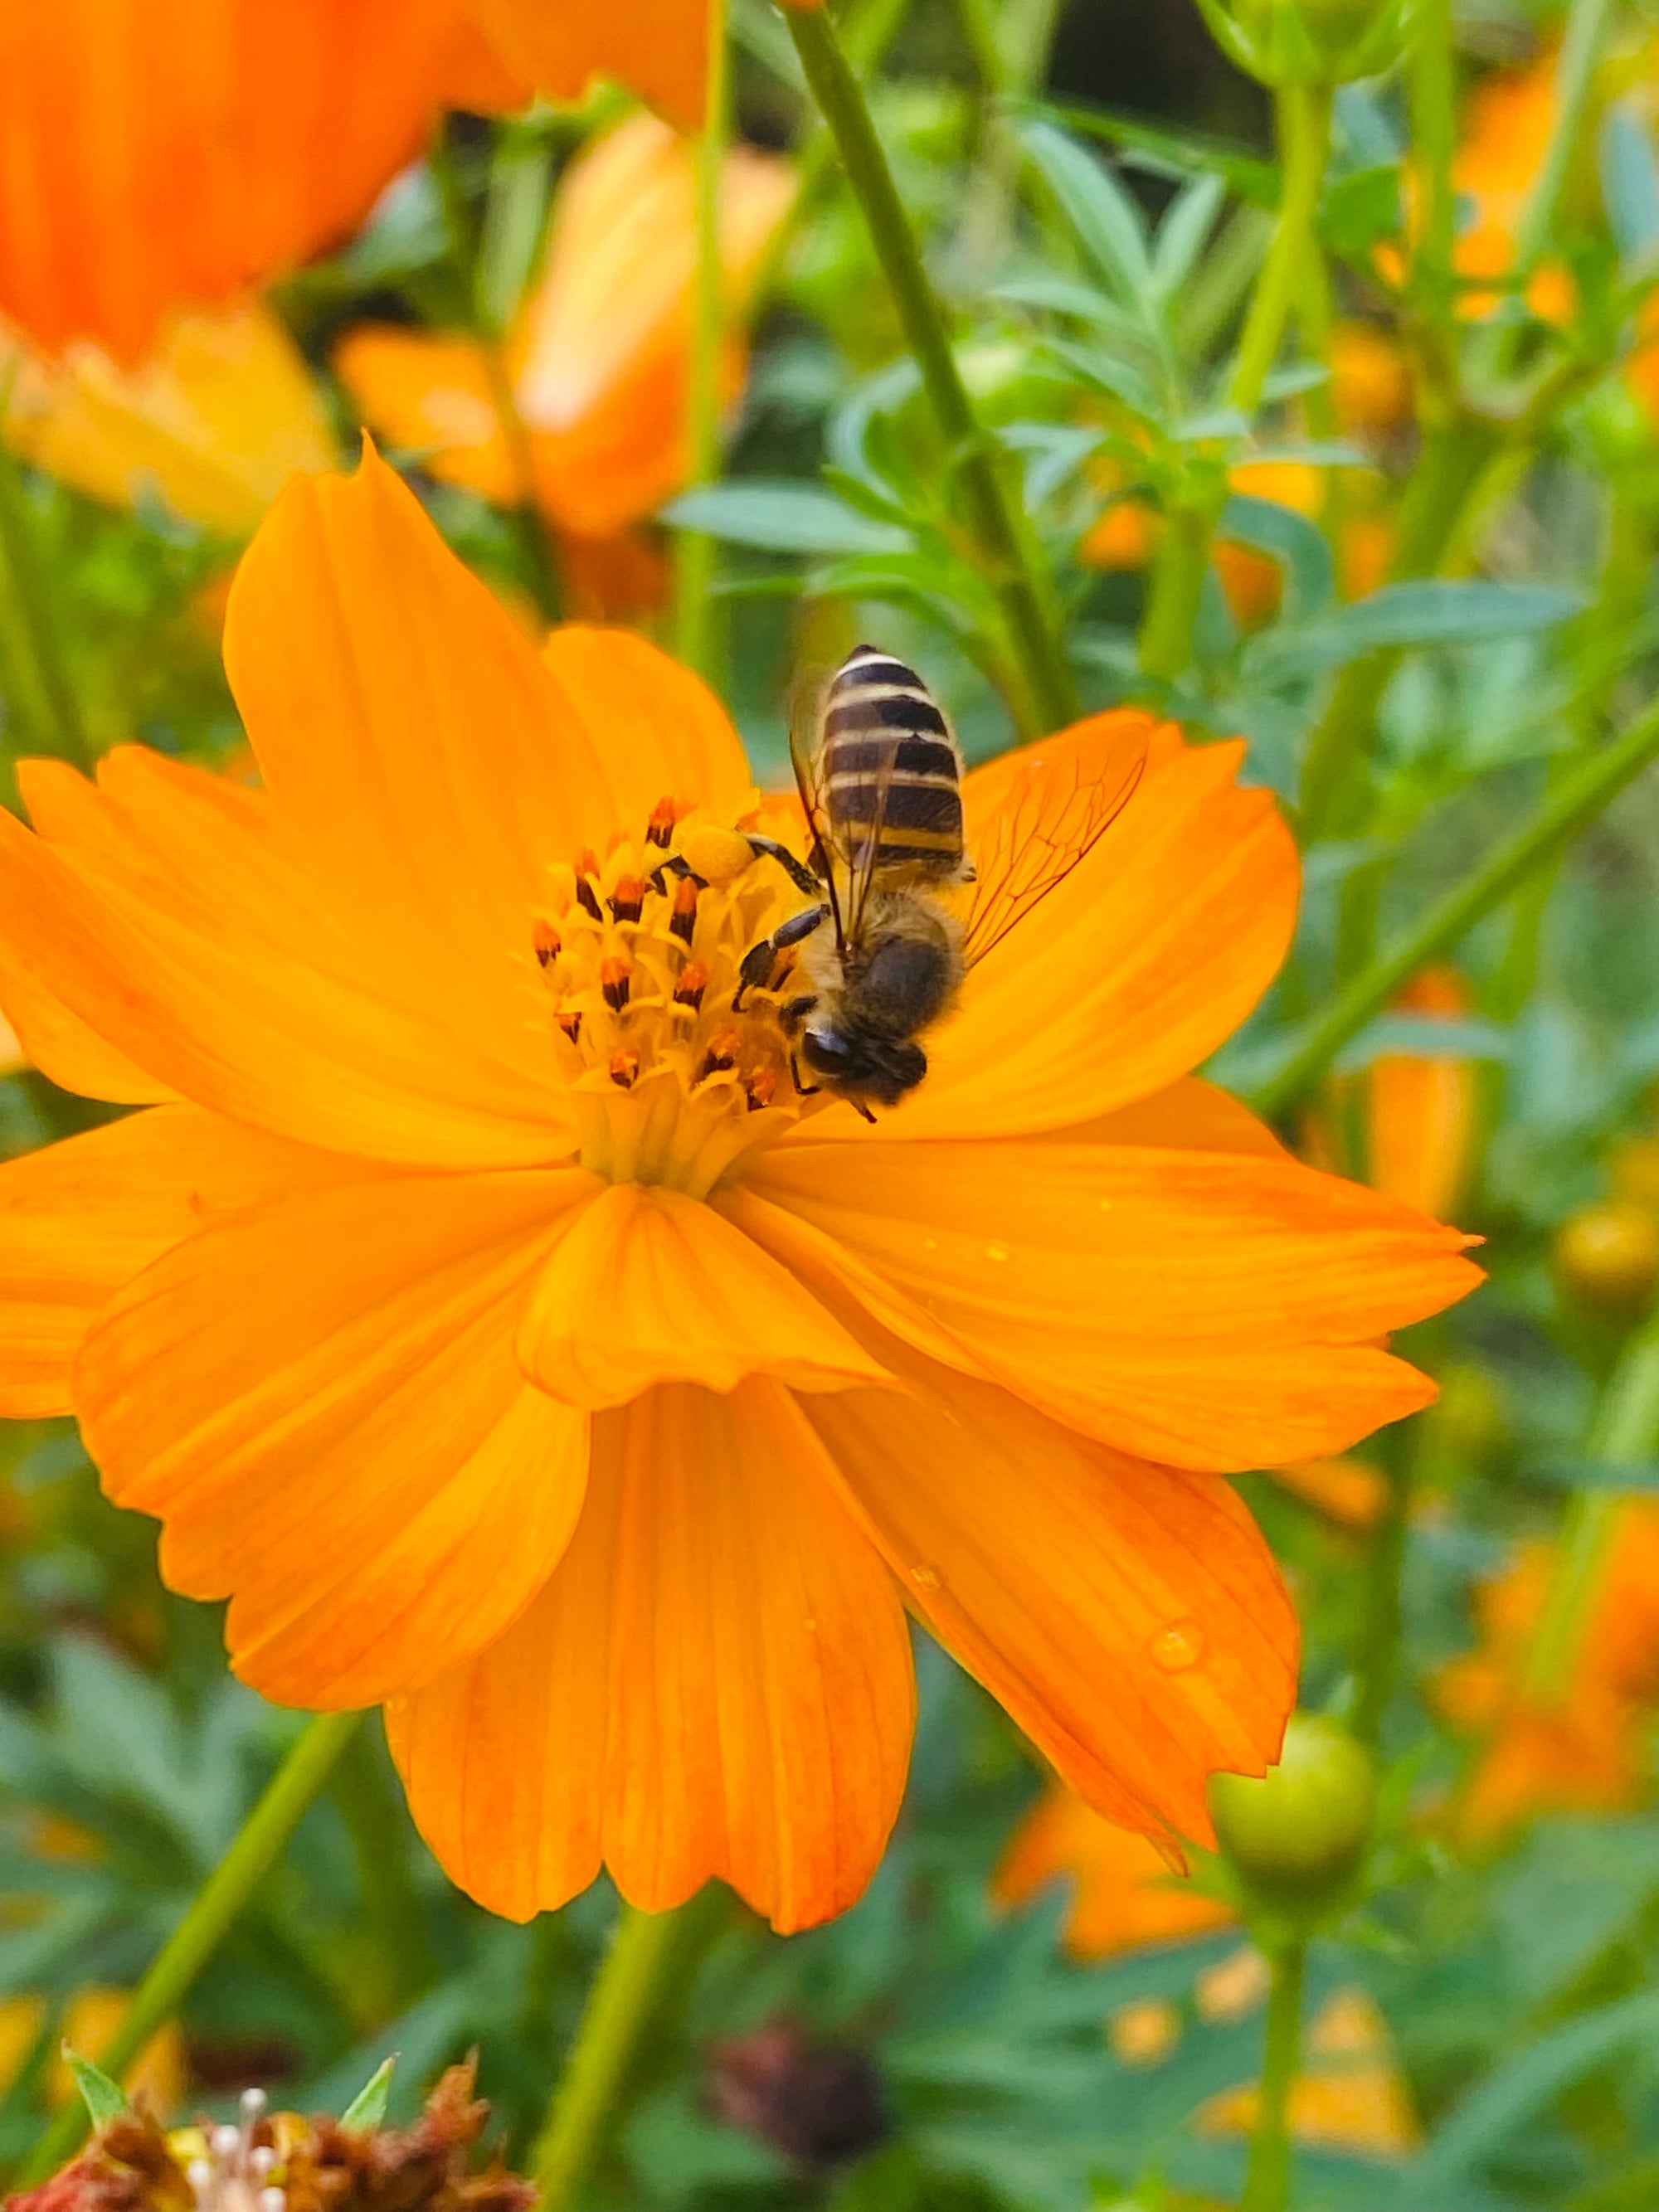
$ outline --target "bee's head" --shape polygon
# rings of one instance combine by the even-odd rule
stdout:
[[[894,1106],[927,1075],[927,1063],[922,1047],[910,1040],[847,1034],[828,1024],[808,1025],[802,1036],[801,1053],[808,1068],[827,1085],[858,1097],[866,1097],[885,1106]]]

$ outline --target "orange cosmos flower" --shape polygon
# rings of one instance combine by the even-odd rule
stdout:
[[[1433,1394],[1374,1340],[1473,1285],[1459,1235],[1288,1160],[1243,1109],[1183,1073],[1230,1031],[1274,971],[1292,927],[1297,861],[1269,794],[1233,786],[1242,750],[1155,729],[1138,793],[1084,862],[975,969],[913,1098],[870,1127],[826,1093],[800,1097],[766,1000],[732,1006],[739,960],[800,898],[733,829],[756,805],[738,739],[709,693],[644,641],[573,627],[537,653],[372,454],[354,479],[300,479],[261,526],[231,594],[225,658],[266,788],[247,791],[131,747],[104,761],[96,789],[52,762],[23,768],[34,832],[0,817],[0,1000],[55,1080],[153,1108],[9,1165],[0,1219],[0,1412],[75,1411],[112,1498],[162,1518],[162,1571],[184,1593],[230,1601],[227,1632],[237,1672],[276,1701],[331,1708],[390,1701],[389,1733],[422,1832],[463,1887],[515,1917],[561,1902],[608,1863],[625,1896],[661,1908],[720,1875],[784,1929],[831,1914],[860,1893],[898,1808],[913,1719],[908,1604],[998,1697],[1073,1787],[1125,1827],[1206,1838],[1206,1772],[1265,1768],[1293,1695],[1296,1625],[1277,1572],[1224,1472],[1340,1448]],[[1145,719],[1104,716],[969,779],[969,823],[1041,821]],[[704,884],[651,874],[669,836],[704,856]]]
[[[0,328],[0,377],[13,377],[3,425],[6,443],[25,460],[111,506],[132,506],[149,497],[206,530],[248,536],[289,475],[329,467],[335,457],[334,440],[314,381],[289,337],[266,308],[246,301],[225,309],[173,318],[157,349],[137,368],[124,369],[95,345],[81,341],[54,362]]]
[[[1066,1948],[1079,1960],[1094,1960],[1152,1943],[1184,1939],[1234,1923],[1237,1916],[1225,1905],[1172,1875],[1167,1861],[1148,1837],[1113,1826],[1060,1784],[1054,1784],[1023,1818],[1011,1838],[992,1880],[992,1897],[1002,1906],[1018,1905],[1058,1876],[1072,1876],[1075,1886],[1064,1929]]]
[[[1476,1103],[1476,1073],[1468,1059],[1393,1052],[1379,1057],[1370,1070],[1368,1086],[1370,1180],[1376,1188],[1437,1217],[1453,1211],[1460,1200],[1468,1165]],[[1420,971],[1393,1001],[1395,1011],[1449,1024],[1468,1016],[1470,995],[1461,976],[1449,966],[1438,965]]]
[[[1417,2148],[1422,2138],[1407,2084],[1400,2071],[1386,2022],[1369,1992],[1353,1987],[1334,1992],[1309,2026],[1304,2062],[1291,2087],[1287,2106],[1291,2138],[1306,2146],[1376,2158],[1402,2158]],[[1255,2085],[1245,2085],[1210,2100],[1196,2118],[1199,2133],[1212,2136],[1246,2135],[1255,2126],[1260,2096]]]
[[[599,544],[654,512],[688,477],[685,380],[696,256],[691,149],[655,118],[639,113],[586,149],[567,170],[555,203],[548,264],[509,346],[507,368],[530,441],[537,495],[544,512],[566,538]],[[505,504],[520,495],[514,459],[497,414],[484,354],[470,338],[364,326],[345,338],[336,364],[368,424],[403,447],[432,448],[431,471]],[[722,254],[734,319],[794,190],[791,169],[779,159],[739,148],[726,158],[722,198]],[[722,368],[727,397],[735,398],[744,374],[744,348],[732,337]]]
[[[160,14],[149,0],[0,0],[0,142],[7,151],[0,186],[0,310],[47,348],[90,337],[129,362],[148,349],[169,306],[216,301],[299,261],[356,226],[389,178],[416,154],[442,105],[514,103],[519,93],[484,51],[462,0],[399,0],[393,36],[378,0],[182,0]]]
[[[396,171],[416,155],[445,106],[493,110],[522,105],[536,89],[557,98],[579,95],[592,75],[616,76],[688,129],[702,120],[708,19],[706,0],[177,0],[160,14],[150,0],[0,0],[0,311],[49,349],[87,337],[130,363],[149,350],[170,307],[212,304],[301,262],[356,227]]]
[[[1538,1542],[1522,1547],[1510,1565],[1480,1589],[1475,1600],[1480,1647],[1442,1670],[1436,1686],[1437,1703],[1453,1725],[1486,1739],[1459,1806],[1459,1826],[1473,1839],[1500,1836],[1520,1820],[1553,1808],[1612,1811],[1635,1802],[1647,1782],[1646,1717],[1659,1698],[1659,1504],[1630,1498],[1620,1503],[1603,1573],[1568,1680],[1557,1697],[1547,1699],[1528,1688],[1526,1669],[1554,1571],[1554,1547]]]

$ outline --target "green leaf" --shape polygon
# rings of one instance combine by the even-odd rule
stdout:
[[[858,514],[842,499],[817,485],[803,482],[750,480],[699,485],[661,509],[661,519],[674,527],[699,532],[726,542],[769,550],[820,556],[907,550],[910,542],[906,532]]]
[[[1544,630],[1572,617],[1583,605],[1578,594],[1559,587],[1481,580],[1457,581],[1430,580],[1394,582],[1318,621],[1267,635],[1261,641],[1255,668],[1278,680],[1294,673],[1337,667],[1369,652],[1389,648],[1464,644]]]
[[[399,2056],[394,2052],[383,2061],[341,2116],[341,2127],[366,2134],[380,2128],[384,2123],[393,2073]]]
[[[1276,501],[1236,493],[1229,497],[1218,525],[1218,536],[1269,555],[1285,572],[1289,610],[1292,615],[1316,614],[1331,604],[1335,595],[1334,566],[1330,547],[1322,531],[1306,517]]]
[[[1279,173],[1275,163],[1261,159],[1234,142],[1196,131],[1154,124],[1106,106],[1048,104],[1025,112],[1042,115],[1077,134],[1098,138],[1139,155],[1143,167],[1177,179],[1206,171],[1218,174],[1238,197],[1267,209],[1276,207],[1279,195]]]
[[[1153,285],[1158,298],[1167,302],[1187,283],[1212,233],[1225,198],[1225,185],[1218,177],[1210,173],[1196,179],[1179,193],[1164,217],[1157,233],[1152,254]]]
[[[1318,218],[1319,234],[1329,250],[1347,260],[1364,260],[1376,243],[1398,233],[1402,221],[1401,170],[1396,163],[1357,170],[1332,185],[1324,195]]]
[[[1126,305],[1145,302],[1151,289],[1152,276],[1143,221],[1134,204],[1099,159],[1048,123],[1027,124],[1022,134],[1030,155],[1056,197],[1082,248],[1117,295]]]
[[[1645,1990],[1580,2014],[1539,2039],[1513,2058],[1500,2064],[1453,2106],[1437,2130],[1401,2193],[1404,2203],[1437,2208],[1444,2200],[1438,2193],[1447,2179],[1492,2156],[1520,2124],[1595,2068],[1631,2048],[1650,2045],[1659,2028],[1659,1998]]]
[[[77,2053],[66,2040],[62,2046],[62,2053],[85,2103],[94,2129],[100,2127],[131,2109],[122,2088],[90,2060]]]
[[[1609,108],[1603,123],[1598,149],[1601,186],[1604,205],[1622,266],[1626,270],[1650,261],[1659,249],[1659,161],[1651,130],[1645,118],[1629,102],[1620,102]]]

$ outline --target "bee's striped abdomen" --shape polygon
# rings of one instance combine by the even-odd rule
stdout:
[[[961,758],[944,714],[914,670],[867,645],[857,647],[834,677],[826,696],[822,740],[823,797],[831,826],[847,854],[863,861],[868,855],[876,869],[903,866],[951,876],[961,868],[963,853],[963,822],[960,789]]]

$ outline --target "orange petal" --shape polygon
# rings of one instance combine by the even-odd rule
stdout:
[[[355,227],[389,179],[415,154],[445,96],[479,91],[473,33],[458,0],[400,0],[392,22],[378,0],[173,0],[159,15],[151,0],[54,0],[46,7],[9,4],[0,11],[0,142],[7,156],[0,206],[0,310],[49,347],[91,335],[127,361],[144,351],[169,305],[217,300],[295,264]]]
[[[1331,1452],[1429,1401],[1433,1386],[1368,1341],[1450,1304],[1481,1279],[1458,1251],[1467,1240],[1362,1188],[1282,1159],[1064,1143],[957,1146],[855,1142],[783,1146],[761,1159],[726,1210],[789,1265],[787,1228],[765,1217],[768,1203],[794,1214],[851,1255],[846,1285],[879,1320],[937,1358],[941,1331],[963,1347],[955,1364],[996,1378],[1064,1421],[1126,1451],[1225,1473]]]
[[[627,5],[599,6],[592,0],[564,0],[554,6],[543,0],[472,0],[474,12],[503,67],[551,100],[576,100],[594,76],[613,77],[637,93],[683,130],[700,130],[705,101],[708,14],[706,0],[627,0]]]
[[[684,811],[696,805],[722,820],[733,820],[755,804],[753,777],[739,738],[724,708],[703,680],[651,643],[623,630],[566,623],[551,633],[544,649],[543,660],[592,750],[602,758],[623,819],[637,833],[661,798],[672,796]]]
[[[1201,1078],[1188,1076],[1132,1103],[1078,1126],[1042,1133],[1042,1141],[1146,1146],[1158,1149],[1246,1153],[1285,1161],[1292,1157],[1268,1126],[1229,1093]]]
[[[43,988],[0,941],[0,1002],[25,1057],[60,1088],[83,1096],[123,1104],[157,1104],[177,1097],[172,1087],[150,1075],[112,1047]]]
[[[258,1204],[284,1190],[312,1188],[361,1170],[355,1163],[285,1143],[182,1104],[132,1115],[25,1156],[0,1168],[0,1415],[17,1419],[70,1412],[71,1364],[92,1322],[119,1290],[165,1250],[219,1215]]]
[[[90,1331],[76,1368],[74,1397],[87,1442],[112,1500],[162,1518],[161,1568],[168,1584],[198,1598],[232,1596],[226,1632],[236,1672],[275,1701],[317,1707],[362,1706],[434,1677],[499,1635],[534,1595],[562,1553],[579,1508],[586,1465],[586,1420],[526,1388],[512,1355],[513,1333],[560,1218],[592,1194],[592,1178],[574,1170],[431,1177],[388,1175],[283,1200],[186,1239],[130,1284]]]
[[[490,1909],[520,1921],[562,1904],[608,1864],[624,1897],[648,1911],[674,1906],[714,1876],[726,1880],[782,1932],[823,1920],[854,1901],[878,1863],[901,1799],[915,1711],[908,1644],[893,1581],[839,1500],[824,1459],[787,1392],[752,1379],[726,1397],[673,1385],[594,1420],[592,1480],[574,1539],[547,1589],[514,1628],[478,1658],[388,1710],[387,1729],[420,1829],[454,1881]]]
[[[256,876],[229,882],[222,905],[206,903],[202,890],[236,875],[232,863],[250,849],[225,817],[223,846],[200,839],[201,883],[167,882],[153,849],[135,836],[123,860],[52,844],[0,815],[0,930],[11,959],[98,1036],[158,1082],[235,1120],[305,1142],[381,1158],[462,1165],[561,1158],[571,1149],[563,1101],[550,1073],[544,1091],[466,1050],[453,1032],[409,1012],[347,975],[325,973],[312,954],[329,942],[326,925],[313,908],[270,898]],[[120,842],[122,811],[78,784],[98,837]],[[61,800],[78,781],[60,769]]]
[[[1202,1060],[1243,1019],[1277,969],[1293,928],[1298,884],[1296,851],[1270,793],[1233,785],[1244,748],[1236,742],[1189,748],[1163,730],[1139,787],[1116,821],[1065,881],[970,974],[960,1010],[927,1041],[932,1072],[911,1099],[879,1125],[894,1136],[976,1137],[1023,1133],[1080,1123],[1159,1090]],[[1115,743],[1109,714],[1043,743],[1057,778],[1074,776],[1078,757]],[[969,833],[984,791],[995,797],[997,764],[967,779]]]
[[[501,1026],[523,1024],[532,908],[544,896],[546,865],[646,826],[624,816],[621,785],[512,618],[445,545],[407,488],[369,449],[355,477],[300,479],[279,500],[245,556],[231,594],[225,635],[226,665],[265,781],[327,911],[380,953],[388,973],[416,971],[442,1000],[469,1001]]]
[[[888,1354],[917,1388],[910,1394],[851,1391],[802,1401],[802,1410],[836,1460],[917,1613],[1098,1813],[1169,1844],[1171,1837],[1210,1841],[1204,1779],[1218,1767],[1259,1774],[1275,1756],[1295,1692],[1297,1638],[1295,1614],[1270,1553],[1235,1492],[1218,1478],[1152,1466],[1079,1438],[1005,1392],[893,1350]]]
[[[540,1281],[520,1334],[519,1351],[526,1372],[542,1388],[570,1405],[594,1408],[618,1405],[662,1382],[693,1382],[728,1392],[748,1373],[767,1372],[806,1391],[881,1381],[886,1370],[776,1261],[706,1205],[669,1188],[609,1185],[564,1237]]]

